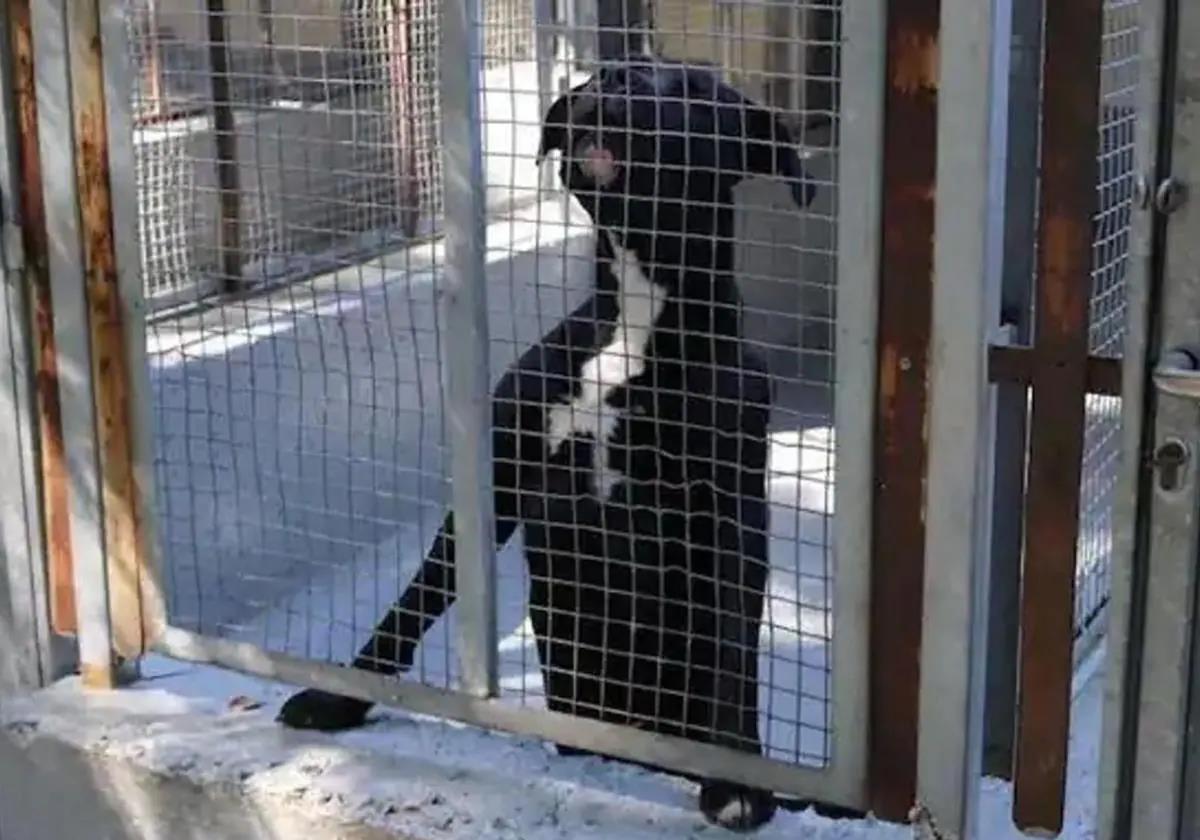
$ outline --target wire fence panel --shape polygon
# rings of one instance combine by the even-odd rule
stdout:
[[[785,184],[751,177],[736,188],[737,212],[712,234],[732,253],[746,344],[766,362],[772,393],[769,426],[761,443],[767,453],[767,577],[757,667],[759,726],[766,756],[821,767],[830,760],[834,425],[833,409],[835,185],[836,7],[827,3],[775,4],[749,1],[729,4],[661,3],[575,10],[577,23],[564,34],[576,51],[556,61],[552,76],[580,84],[599,60],[631,49],[650,51],[659,59],[707,62],[742,93],[783,113],[817,192],[812,205],[798,209]],[[687,686],[666,687],[653,700],[639,696],[639,686],[669,684],[678,660],[665,625],[688,626],[686,610],[672,617],[672,572],[641,572],[644,554],[624,568],[609,557],[607,571],[589,566],[586,544],[574,552],[579,567],[564,571],[567,554],[553,550],[562,523],[572,522],[578,539],[627,540],[646,495],[609,489],[613,503],[603,515],[584,501],[525,515],[525,544],[508,546],[498,559],[501,695],[524,704],[542,705],[667,732],[698,699]],[[491,282],[493,375],[513,365],[543,335],[548,352],[578,352],[578,334],[625,333],[587,303],[596,283],[597,249],[610,234],[586,214],[580,200],[544,200],[494,214],[488,234],[488,259],[501,276]],[[488,192],[537,193],[538,67],[515,62],[484,77],[485,171]],[[598,456],[577,443],[605,432],[549,432],[560,459],[546,465],[546,480],[580,481]],[[650,318],[657,307],[655,286],[648,286],[615,303]],[[667,411],[682,396],[664,383],[640,409],[645,417]],[[719,332],[690,333],[698,357],[709,357],[728,338]],[[587,411],[577,400],[574,409],[561,409],[564,430],[587,428]],[[632,424],[605,453],[611,463],[629,456]],[[632,221],[622,235],[654,239],[669,232],[668,222],[639,230]],[[675,503],[661,487],[652,508],[669,511]],[[649,551],[652,565],[673,563],[665,547]],[[653,539],[669,544],[671,525],[660,523]],[[698,537],[678,537],[684,551],[699,552]],[[634,379],[645,363],[635,350],[628,362]],[[688,434],[703,435],[704,426],[680,417]],[[485,39],[483,65],[497,66]],[[638,601],[647,586],[665,594]],[[553,639],[573,639],[558,655]],[[567,318],[568,330],[552,333]],[[549,376],[540,388],[555,389]]]
[[[307,278],[437,233],[440,225],[440,160],[437,150],[437,3],[432,0],[287,0],[258,5],[238,0],[130,0],[127,9],[128,32],[139,80],[134,88],[135,137],[142,245],[148,300],[158,308],[203,300],[213,294]],[[496,0],[487,4],[492,65],[531,59],[534,39],[532,8],[521,0]]]
[[[764,756],[820,769],[833,761],[833,698],[836,263],[840,6],[836,0],[569,4],[499,0],[481,4],[476,33],[483,193],[489,385],[501,389],[494,405],[497,477],[513,459],[504,435],[525,435],[526,409],[545,419],[535,498],[496,522],[521,518],[525,527],[495,557],[500,700],[552,708],[641,728],[716,740],[729,735],[726,685],[738,692],[735,742],[755,728]],[[272,0],[130,0],[127,21],[136,66],[134,143],[144,286],[156,312],[147,325],[155,419],[158,516],[172,626],[296,656],[386,671],[411,658],[407,678],[444,689],[460,687],[455,613],[440,617],[456,590],[449,559],[455,548],[449,476],[454,445],[449,360],[465,340],[446,324],[445,180],[473,176],[442,168],[439,7],[434,0]],[[595,224],[582,202],[558,188],[560,156],[538,164],[545,114],[553,101],[611,57],[631,51],[662,64],[687,59],[747,98],[722,111],[768,146],[745,145],[737,167],[703,130],[685,121],[664,125],[656,156],[640,170],[663,214]],[[540,354],[542,369],[505,398],[504,374]],[[678,91],[655,95],[651,109],[680,109]]]
[[[1101,134],[1099,144],[1098,212],[1094,237],[1089,339],[1090,353],[1115,358],[1122,354],[1126,329],[1127,274],[1135,175],[1134,151],[1139,57],[1139,26],[1140,0],[1106,0],[1102,62]],[[1109,574],[1113,532],[1113,515],[1120,449],[1120,398],[1090,394],[1087,399],[1075,613],[1076,634],[1085,645],[1103,630],[1103,616],[1110,589]]]
[[[445,337],[439,300],[440,243],[433,239],[441,208],[437,104],[437,5],[424,2],[304,2],[243,5],[160,1],[129,8],[128,25],[143,84],[134,88],[134,132],[143,269],[148,296],[162,308],[147,326],[157,424],[156,469],[171,621],[178,626],[315,659],[348,661],[407,579],[436,533],[448,495],[442,364]],[[431,685],[450,686],[452,669],[448,628],[439,628],[427,637],[413,672]]]

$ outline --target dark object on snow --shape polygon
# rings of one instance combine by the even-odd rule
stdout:
[[[607,66],[553,103],[544,122],[539,156],[561,151],[560,178],[596,223],[595,293],[508,370],[492,394],[496,543],[503,546],[521,525],[531,579],[530,611],[550,709],[759,753],[757,657],[761,616],[768,575],[766,471],[770,387],[764,364],[741,339],[740,295],[733,273],[733,186],[751,174],[788,178],[796,202],[806,206],[814,193],[784,126],[774,115],[720,82],[711,68],[639,59]],[[455,590],[452,512],[416,576],[353,665],[387,674],[409,669],[420,637],[450,605]],[[700,805],[709,819],[731,828],[753,828],[770,819],[776,807],[772,794],[725,781],[703,780]],[[310,689],[289,699],[279,717],[290,726],[335,730],[361,724],[370,705]]]

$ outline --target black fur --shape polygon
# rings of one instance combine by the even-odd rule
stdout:
[[[766,476],[769,382],[764,365],[741,340],[739,291],[734,280],[731,189],[749,174],[789,178],[796,201],[807,205],[813,191],[777,117],[722,84],[709,68],[640,60],[610,65],[555,102],[545,117],[540,154],[562,151],[561,180],[597,223],[595,293],[525,354],[501,380],[492,396],[496,543],[503,546],[521,525],[531,578],[530,611],[550,709],[759,752],[757,670],[759,628],[768,572]],[[624,476],[609,498],[600,499],[591,483],[593,441],[578,434],[552,452],[545,436],[549,407],[577,395],[582,366],[611,340],[622,304],[612,242],[636,254],[643,272],[666,299],[647,346],[644,370],[611,394],[607,404],[623,411],[608,447],[609,465]],[[454,591],[454,516],[450,513],[419,571],[353,665],[385,673],[408,670],[422,634],[447,608]],[[708,818],[732,828],[752,828],[770,819],[776,805],[771,793],[705,779],[700,804]],[[362,724],[368,704],[309,689],[289,699],[280,715],[287,725],[336,730]],[[591,146],[611,152],[616,176],[598,185],[571,152]]]

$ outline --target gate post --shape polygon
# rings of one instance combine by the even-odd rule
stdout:
[[[487,304],[485,203],[487,186],[483,166],[480,102],[479,0],[441,3],[440,85],[442,117],[445,229],[444,299],[446,308],[447,420],[451,443],[451,472],[458,608],[459,650],[464,690],[484,698],[496,694],[498,680],[491,454],[491,413]]]
[[[988,559],[990,552],[994,393],[988,378],[988,346],[999,327],[1000,258],[1003,252],[1003,155],[1007,77],[995,70],[1005,62],[1008,45],[1007,21],[1000,19],[1000,3],[981,3],[976,0],[944,0],[942,7],[935,253],[930,362],[929,455],[925,505],[926,525],[923,627],[921,649],[917,821],[930,820],[948,837],[974,838],[982,741],[987,630]]]

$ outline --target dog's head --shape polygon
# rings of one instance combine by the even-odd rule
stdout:
[[[691,230],[699,214],[714,213],[717,206],[731,204],[734,185],[755,174],[788,180],[795,204],[806,208],[816,191],[792,144],[791,134],[778,116],[720,81],[711,67],[642,60],[604,66],[585,82],[556,99],[544,117],[538,161],[554,149],[562,153],[559,174],[562,182],[598,223],[622,228],[652,219],[655,232],[682,226],[685,212]]]

